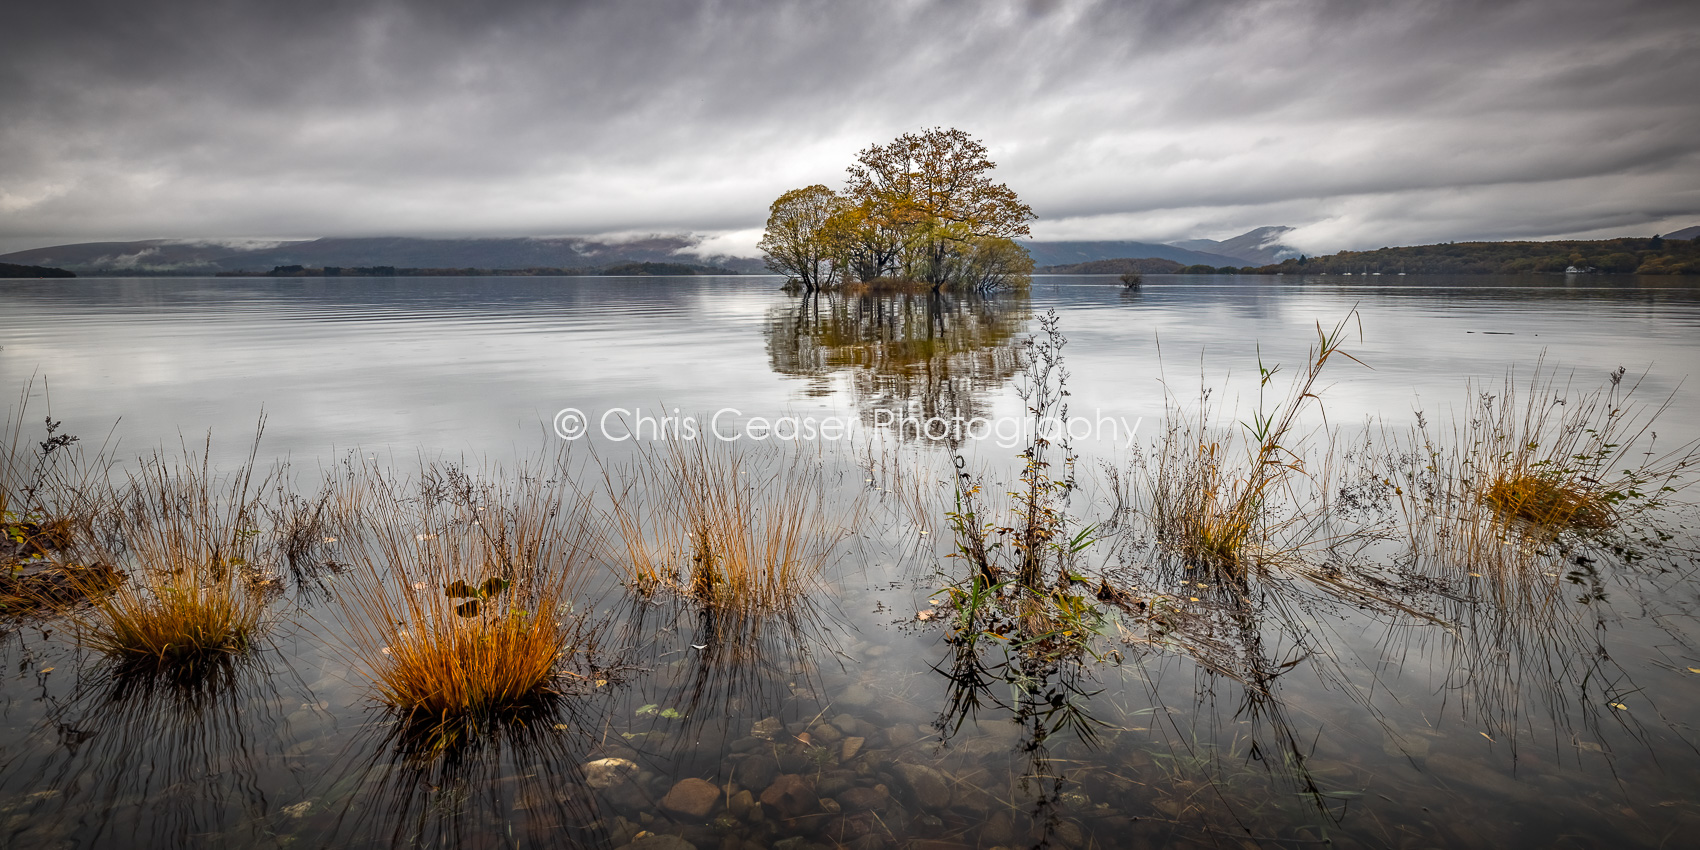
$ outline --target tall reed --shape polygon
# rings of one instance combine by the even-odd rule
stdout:
[[[1315,432],[1301,429],[1303,414],[1322,405],[1318,383],[1329,362],[1339,357],[1362,363],[1343,350],[1347,330],[1358,318],[1355,310],[1328,331],[1317,323],[1317,338],[1283,400],[1270,407],[1264,401],[1280,366],[1266,367],[1259,357],[1259,405],[1239,434],[1212,426],[1207,392],[1202,393],[1197,416],[1188,418],[1170,398],[1168,408],[1170,422],[1151,462],[1146,465],[1150,517],[1157,541],[1189,563],[1219,571],[1227,577],[1243,577],[1251,567],[1278,554],[1270,545],[1285,522],[1304,519],[1302,513],[1290,513],[1286,520],[1273,520],[1272,501],[1278,496],[1294,496],[1311,472],[1306,441]]]
[[[109,484],[110,459],[105,446],[86,454],[79,438],[63,430],[63,423],[53,419],[49,410],[39,431],[25,428],[35,384],[33,379],[21,389],[17,404],[9,409],[0,430],[0,613],[50,608],[75,601],[89,588],[110,586],[117,578],[110,564],[101,561],[96,543],[98,519],[109,510],[113,491]]]
[[[759,611],[783,607],[811,588],[841,542],[851,534],[864,511],[860,496],[829,498],[822,458],[797,447],[775,446],[756,451],[707,437],[695,440],[669,440],[657,446],[639,446],[632,463],[603,466],[608,512],[633,588],[644,595],[671,588],[717,608]]]

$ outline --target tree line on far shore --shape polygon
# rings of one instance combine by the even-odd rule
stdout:
[[[1269,274],[1374,274],[1500,274],[1585,272],[1666,275],[1700,274],[1700,239],[1664,239],[1656,235],[1650,238],[1623,238],[1587,241],[1466,242],[1387,248],[1370,251],[1345,251],[1329,256],[1290,258],[1278,264],[1218,271]]]
[[[995,168],[984,145],[959,129],[934,128],[918,133],[905,133],[886,145],[873,145],[859,152],[841,191],[820,183],[786,192],[773,202],[760,247],[771,270],[788,276],[792,285],[808,291],[858,285],[983,291],[1028,285],[1034,266],[1030,255],[1013,238],[1028,235],[1033,212],[1006,184],[993,182],[989,173]]]

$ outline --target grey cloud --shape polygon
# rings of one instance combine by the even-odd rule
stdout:
[[[1244,2],[646,2],[342,3],[70,2],[8,5],[0,17],[9,45],[0,67],[0,241],[46,243],[90,238],[545,234],[645,230],[735,231],[759,226],[770,198],[792,185],[834,181],[859,147],[932,124],[963,126],[991,144],[1003,177],[1036,206],[1040,234],[1146,239],[1228,234],[1266,223],[1300,224],[1321,249],[1422,239],[1557,235],[1613,227],[1646,229],[1699,212],[1700,178],[1693,152],[1700,116],[1689,81],[1700,77],[1700,11],[1684,2],[1310,2],[1303,0]]]

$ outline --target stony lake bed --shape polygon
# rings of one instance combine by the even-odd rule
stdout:
[[[312,493],[354,470],[511,469],[547,455],[597,522],[619,524],[597,500],[668,441],[617,440],[639,416],[724,416],[756,491],[800,468],[761,463],[796,455],[820,497],[806,523],[828,541],[816,575],[783,603],[728,610],[675,591],[638,592],[623,548],[598,549],[569,595],[580,638],[552,696],[495,723],[422,735],[375,697],[369,671],[387,662],[347,636],[358,611],[342,604],[363,561],[353,534],[317,534],[306,558],[256,557],[266,628],[239,659],[189,681],[120,669],[60,611],[8,611],[0,632],[0,833],[12,847],[371,846],[727,848],[1302,846],[1681,846],[1700,822],[1700,664],[1691,490],[1638,516],[1635,539],[1579,532],[1525,544],[1512,523],[1467,546],[1407,493],[1442,486],[1408,435],[1464,436],[1542,374],[1553,421],[1631,386],[1654,425],[1633,434],[1645,452],[1674,452],[1700,438],[1700,286],[1631,276],[1304,278],[1151,276],[1134,292],[1105,277],[1037,277],[1029,292],[977,299],[881,294],[784,295],[771,278],[225,280],[172,278],[6,282],[0,289],[0,385],[29,391],[23,451],[41,452],[43,416],[128,472],[142,455],[204,454],[215,472],[245,464],[262,413],[257,469],[276,473],[265,498]],[[987,437],[958,446],[877,427],[910,415],[1022,420],[1036,336],[1050,320],[1063,337],[1071,413],[1092,423],[1073,440],[1077,480],[1062,504],[1090,534],[1046,595],[1088,628],[1032,634],[1028,613],[974,620],[953,455],[993,499],[1021,487],[1023,442]],[[1285,391],[1318,334],[1351,317],[1340,362],[1329,364],[1301,418],[1329,466],[1310,462],[1257,567],[1228,577],[1167,556],[1157,502],[1164,446],[1198,444],[1184,420],[1206,389],[1228,448],[1259,408],[1260,364]],[[844,421],[843,440],[756,440],[744,427],[755,417]],[[554,433],[570,407],[592,433],[566,442]],[[453,597],[493,604],[501,588]]]

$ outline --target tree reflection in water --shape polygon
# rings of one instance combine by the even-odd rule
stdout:
[[[800,296],[792,304],[775,308],[769,315],[766,328],[770,364],[778,374],[811,379],[810,395],[824,396],[833,393],[832,379],[842,375],[847,380],[852,401],[866,427],[910,417],[972,418],[987,413],[990,396],[1020,370],[1018,342],[1031,315],[1025,291],[966,296],[944,293],[834,292]]]

